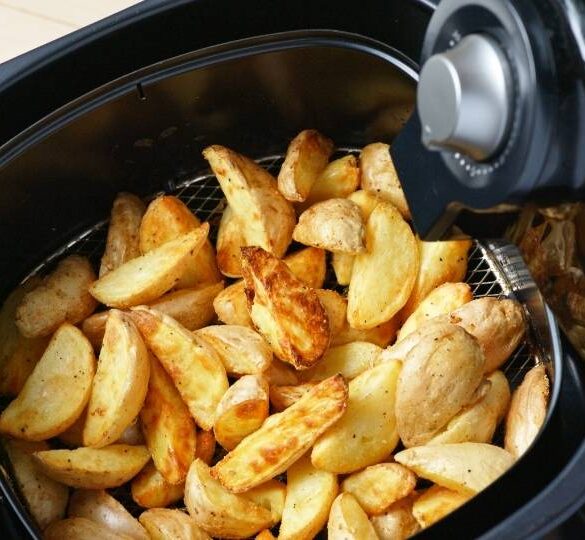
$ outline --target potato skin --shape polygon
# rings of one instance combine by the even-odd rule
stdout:
[[[154,508],[141,514],[139,518],[140,522],[147,530],[152,540],[211,540],[211,537],[196,525],[192,518],[186,513],[178,509]]]
[[[43,540],[94,540],[99,538],[101,540],[121,540],[125,538],[107,528],[92,521],[86,518],[74,517],[54,522],[43,532]]]
[[[327,526],[328,536],[328,540],[379,540],[376,533],[366,514],[352,494],[344,492],[338,495],[332,505]]]
[[[373,516],[370,520],[380,540],[404,540],[416,534],[421,528],[419,524],[413,515],[412,511],[413,505],[417,498],[417,493],[413,493],[390,506],[385,513],[379,515]]]

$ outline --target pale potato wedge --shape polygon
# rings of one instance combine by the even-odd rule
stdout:
[[[274,526],[281,521],[287,490],[287,485],[277,480],[273,479],[262,484],[243,493],[243,496],[255,503],[269,510],[272,516],[272,521],[270,526]]]
[[[326,353],[330,340],[330,329],[327,314],[314,289],[308,287],[295,277],[286,264],[258,246],[242,248],[242,267],[250,315],[255,325],[275,353],[280,359],[290,363],[298,369],[305,369],[315,364]]]
[[[33,452],[50,449],[46,442],[29,442],[12,440],[5,443],[5,447],[13,469],[15,482],[24,498],[27,507],[40,528],[44,529],[51,523],[64,517],[69,496],[68,487],[46,476],[32,456]]]
[[[347,300],[345,298],[335,291],[327,289],[314,289],[321,303],[327,314],[332,340],[342,333],[348,325],[346,316],[347,314]]]
[[[265,374],[270,386],[293,386],[299,384],[300,381],[299,374],[293,367],[274,358]]]
[[[209,229],[209,224],[205,223],[195,230],[163,244],[159,247],[125,263],[93,283],[90,287],[90,293],[103,304],[121,309],[154,301],[175,286],[183,275],[190,258],[200,250],[206,240]]]
[[[364,222],[367,222],[372,212],[379,202],[385,200],[377,194],[362,189],[355,192],[348,196],[348,199],[357,204],[361,211]]]
[[[337,475],[316,469],[312,466],[309,455],[305,455],[287,469],[287,489],[286,496],[279,533],[279,540],[312,539],[326,524],[331,506],[338,493],[338,486]]]
[[[248,436],[233,450],[211,469],[213,475],[229,490],[235,493],[239,493],[257,486],[283,472],[309,449],[318,437],[343,416],[347,401],[347,385],[341,376],[337,375],[320,383],[298,401],[281,413],[271,416],[260,429]]]
[[[199,430],[197,433],[197,444],[196,457],[200,459],[205,463],[209,465],[211,462],[215,452],[216,445],[216,441],[212,430],[207,431],[203,430]]]
[[[197,442],[195,426],[187,406],[183,401],[172,380],[154,356],[150,354],[150,379],[148,383],[148,390],[140,416],[142,428],[148,449],[156,467],[166,481],[172,484],[178,484],[184,481],[190,466],[196,455]]]
[[[139,518],[141,524],[144,526],[152,540],[211,540],[211,537],[196,525],[195,521],[186,513],[178,509],[154,508],[141,514]]]
[[[278,188],[285,198],[291,201],[301,202],[307,199],[313,186],[326,169],[329,159],[334,149],[334,145],[332,141],[315,130],[303,130],[291,142],[288,147],[285,159],[278,176]]]
[[[33,454],[46,474],[55,480],[72,487],[83,489],[105,489],[119,486],[131,479],[143,468],[150,458],[148,451],[145,446],[117,445],[111,445],[103,448],[80,448],[72,450],[59,449],[55,450],[38,451]]]
[[[148,353],[140,334],[131,319],[120,310],[111,310],[106,325],[105,334],[91,391],[83,433],[84,446],[101,447],[115,442],[135,419],[143,405],[148,385],[150,370]]]
[[[412,495],[404,498],[390,506],[384,514],[372,516],[370,520],[380,540],[405,540],[420,531],[421,527],[413,515],[412,511],[413,503],[417,499],[417,494],[413,493]]]
[[[98,539],[103,540],[128,540],[128,537],[116,533],[105,527],[85,518],[76,517],[53,522],[43,533],[43,540],[94,540]]]
[[[291,241],[296,219],[294,209],[278,190],[275,180],[271,174],[250,159],[222,146],[215,145],[205,148],[202,155],[209,163],[233,212],[243,225],[243,233],[245,245],[259,246],[278,257],[283,256]]]
[[[197,525],[211,535],[223,538],[246,538],[270,526],[274,519],[270,510],[250,500],[243,495],[237,495],[228,491],[215,479],[211,476],[209,467],[197,458],[192,464],[189,471],[185,487],[185,503],[190,515]]]
[[[373,526],[370,522],[366,514],[354,497],[349,493],[342,493],[337,496],[332,505],[327,525],[328,536],[328,540],[378,540],[378,537]]]
[[[244,375],[239,379],[228,389],[219,403],[217,408],[213,427],[216,441],[227,450],[232,450],[247,436],[257,430],[268,416],[269,410],[268,383],[262,376],[252,375]]]
[[[401,367],[400,362],[389,362],[363,372],[349,383],[349,395],[346,412],[338,422],[334,425],[314,444],[311,456],[312,463],[316,468],[340,474],[350,473],[379,462],[388,457],[398,443],[398,435],[394,413],[395,405],[396,386]]]
[[[395,411],[398,432],[403,443],[407,447],[416,446],[427,443],[435,435],[468,403],[482,382],[485,359],[476,340],[458,326],[446,323],[434,326],[434,331],[423,334],[419,341],[407,354],[398,380]]]
[[[194,419],[201,428],[208,430],[212,428],[216,408],[229,386],[225,369],[214,350],[205,342],[197,338],[173,319],[151,308],[144,306],[135,308],[129,313],[142,334],[148,347],[157,357],[171,378]]]
[[[546,418],[549,395],[549,382],[545,366],[541,364],[534,367],[526,374],[521,384],[515,391],[512,398],[506,421],[505,448],[517,459],[528,450],[537,436]]]
[[[196,331],[195,335],[208,343],[216,352],[223,364],[227,373],[232,376],[251,375],[259,375],[268,369],[272,361],[272,351],[266,342],[257,332],[245,326],[231,325],[211,325]]]
[[[380,514],[387,510],[389,506],[412,493],[416,485],[416,476],[408,469],[396,463],[380,463],[366,468],[347,477],[343,482],[341,487],[343,492],[350,493],[354,496],[364,511],[369,515]]]
[[[365,228],[360,209],[356,204],[348,199],[336,198],[317,203],[306,210],[299,216],[299,220],[293,232],[293,239],[303,244],[327,250],[336,253],[356,254],[365,251],[364,239],[365,235]]]
[[[461,506],[471,498],[469,494],[464,494],[436,485],[434,485],[419,496],[413,505],[412,510],[413,515],[422,528],[427,528],[441,519]]]
[[[156,468],[153,462],[149,462],[133,479],[131,483],[131,491],[132,499],[139,505],[146,508],[159,508],[167,506],[183,499],[184,493],[184,483],[174,484],[168,483]]]
[[[0,431],[13,437],[33,441],[44,440],[55,436],[69,428],[81,414],[89,399],[96,362],[91,344],[83,335],[80,330],[65,322],[55,333],[43,355],[35,367],[17,398],[12,401],[0,416]]]
[[[217,255],[217,264],[222,274],[228,277],[236,278],[241,276],[240,249],[246,245],[246,243],[243,232],[244,228],[239,217],[233,211],[229,205],[223,211],[217,235],[216,247]]]
[[[69,502],[68,511],[68,517],[86,518],[110,530],[115,533],[138,540],[149,540],[149,536],[144,528],[124,507],[120,502],[103,490],[77,490],[72,495]]]
[[[316,289],[320,289],[324,284],[326,273],[326,252],[322,249],[314,247],[307,247],[286,256],[283,260],[293,274],[307,286]]]
[[[244,326],[253,328],[253,324],[248,310],[247,301],[245,290],[245,282],[242,280],[232,284],[227,287],[216,296],[213,302],[213,306],[219,320],[227,325]]]
[[[394,456],[395,460],[415,472],[418,476],[432,481],[439,485],[466,495],[474,495],[484,489],[498,478],[512,466],[515,460],[511,454],[502,448],[488,444],[468,442],[464,443],[414,447],[401,451]]]
[[[281,386],[270,386],[269,393],[270,403],[275,411],[281,412],[298,401],[314,387],[316,383],[311,382],[302,384],[289,386],[285,385]]]
[[[97,303],[88,290],[95,278],[95,274],[87,258],[75,255],[71,255],[64,259],[58,264],[56,269],[34,288],[25,294],[18,306],[16,312],[16,324],[23,336],[31,338],[47,336],[54,332],[61,324],[67,322],[75,324],[89,316],[97,308]]]
[[[394,341],[399,327],[399,321],[397,315],[388,321],[370,329],[358,329],[352,328],[346,320],[344,327],[337,335],[332,336],[331,346],[336,346],[359,341],[369,342],[382,347],[386,347]]]
[[[390,203],[380,202],[374,209],[366,224],[366,243],[367,251],[356,256],[348,293],[348,304],[347,319],[353,328],[370,329],[391,319],[406,303],[414,285],[419,265],[419,255],[415,238],[409,226],[394,207]]]
[[[57,438],[66,445],[73,448],[83,446],[83,433],[87,415],[87,407],[72,425],[65,431],[59,434]],[[145,443],[143,435],[136,418],[124,429],[120,436],[115,442],[119,444],[138,445],[144,445]]]
[[[120,266],[124,263],[140,255],[139,234],[140,224],[145,211],[145,205],[136,195],[122,192],[117,195],[112,206],[105,250],[101,260],[99,275],[101,277]]]

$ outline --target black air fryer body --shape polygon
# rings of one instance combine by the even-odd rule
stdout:
[[[435,5],[427,0],[367,0],[352,6],[332,0],[176,1],[147,1],[97,24],[41,48],[0,67],[0,260],[0,295],[2,299],[22,277],[70,239],[107,216],[116,192],[129,191],[144,195],[171,188],[191,173],[206,168],[200,150],[209,143],[226,144],[254,157],[279,152],[300,129],[312,127],[327,133],[341,146],[357,147],[376,140],[393,140],[413,111],[421,46]],[[555,352],[564,356],[558,404],[545,433],[510,473],[420,537],[453,538],[533,538],[552,530],[577,511],[585,500],[585,373],[565,341]],[[1,467],[0,480],[3,498],[2,538],[24,538],[35,531],[12,487],[8,468]],[[504,231],[480,219],[469,232],[479,237],[496,236]]]

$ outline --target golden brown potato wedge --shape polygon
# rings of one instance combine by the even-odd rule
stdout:
[[[398,437],[394,412],[395,404],[396,386],[401,367],[400,362],[389,362],[363,372],[349,383],[349,397],[346,412],[338,422],[334,425],[314,444],[311,456],[312,463],[316,468],[342,474],[350,473],[379,462],[388,457],[398,443]]]
[[[245,282],[242,280],[232,284],[227,287],[216,296],[213,302],[214,309],[220,321],[228,325],[253,327],[253,323],[250,317],[247,304],[247,300],[245,292]]]
[[[329,321],[330,333],[333,339],[344,331],[348,325],[346,316],[347,314],[347,300],[345,298],[335,291],[327,289],[316,289],[315,291],[320,301],[326,312]]]
[[[216,442],[215,437],[212,430],[207,431],[203,430],[199,430],[197,433],[197,445],[196,458],[200,459],[205,463],[209,465],[211,462],[214,455],[216,446]]]
[[[293,386],[299,384],[300,380],[298,372],[289,364],[282,362],[274,358],[265,374],[270,386]]]
[[[239,379],[226,391],[217,408],[215,417],[214,428],[215,439],[227,450],[235,448],[244,438],[258,429],[267,417],[269,412],[268,383],[262,376],[252,375],[244,375]]]
[[[549,382],[545,366],[541,364],[534,367],[526,374],[522,382],[513,395],[507,417],[506,424],[505,449],[518,459],[530,447],[540,431],[546,417],[549,397]]]
[[[53,522],[43,533],[43,540],[95,540],[99,538],[101,540],[128,540],[128,537],[116,533],[105,527],[85,518],[76,517]]]
[[[356,204],[348,199],[336,198],[317,203],[306,210],[299,216],[299,220],[293,232],[293,239],[303,244],[327,250],[336,253],[356,254],[365,251],[364,237],[366,232],[360,209]]]
[[[242,248],[242,266],[250,315],[255,325],[279,358],[290,363],[298,369],[305,369],[315,364],[324,354],[329,346],[330,330],[327,314],[314,290],[308,287],[295,277],[286,264],[258,246]]]
[[[190,515],[197,525],[211,535],[223,538],[246,538],[270,526],[274,519],[270,510],[251,501],[243,495],[237,495],[228,491],[215,479],[211,476],[209,467],[197,458],[190,467],[185,487],[185,503]]]
[[[469,494],[464,494],[436,485],[434,485],[417,498],[413,505],[412,512],[414,516],[422,528],[426,528],[435,523],[447,515],[461,506],[471,498]]]
[[[210,536],[197,526],[195,522],[189,515],[179,509],[154,508],[141,514],[139,520],[148,532],[152,540],[211,540]]]
[[[389,506],[413,492],[416,485],[416,476],[408,469],[396,463],[381,463],[366,468],[347,477],[342,484],[342,491],[353,495],[367,515],[374,515],[383,513]]]
[[[354,497],[349,493],[341,493],[334,501],[332,505],[327,526],[328,536],[328,540],[378,540],[378,537],[366,514]]]
[[[278,415],[272,415],[261,428],[247,437],[211,470],[213,475],[229,490],[235,493],[239,493],[261,484],[283,472],[312,446],[316,439],[340,418],[345,410],[347,399],[347,386],[342,377],[338,375],[320,383],[297,402]]]
[[[334,148],[333,142],[315,130],[303,130],[290,142],[285,159],[278,176],[278,188],[285,198],[291,201],[303,202],[307,199],[313,186],[325,170]]]
[[[135,476],[144,466],[150,458],[148,451],[145,446],[115,445],[101,448],[80,448],[72,450],[63,449],[40,451],[33,453],[43,471],[50,477],[66,485],[82,489],[104,489],[116,487],[126,482]]]
[[[307,247],[286,256],[283,260],[293,274],[307,286],[313,288],[318,289],[323,286],[326,274],[326,252],[322,249],[311,247]]]
[[[371,517],[371,522],[380,540],[405,540],[420,531],[420,526],[412,512],[413,502],[417,499],[417,494],[415,493],[410,496],[404,498],[390,506],[385,513]]]
[[[270,402],[274,410],[281,412],[298,401],[314,387],[316,383],[311,382],[303,384],[289,386],[285,385],[281,386],[270,386],[269,392]]]
[[[208,430],[213,426],[215,411],[223,395],[228,390],[228,382],[225,369],[215,352],[207,343],[197,338],[173,319],[151,308],[143,306],[135,308],[131,311],[131,316],[142,334],[149,348],[157,357],[171,378],[194,419],[201,428]]]
[[[269,510],[272,516],[272,521],[270,526],[274,526],[281,521],[287,489],[286,484],[274,479],[262,484],[245,492],[243,496],[255,503]]]
[[[390,203],[380,202],[374,209],[367,222],[366,229],[366,252],[356,256],[348,293],[348,306],[347,319],[353,328],[369,329],[388,321],[402,308],[407,301],[414,285],[419,265],[419,256],[415,238],[409,226],[394,207]]]
[[[490,444],[465,442],[464,443],[414,447],[401,451],[394,456],[395,460],[415,472],[418,476],[432,481],[439,485],[466,495],[474,495],[482,490],[502,475],[514,462],[514,457],[504,449]]]
[[[142,428],[148,449],[156,467],[166,481],[172,484],[184,482],[190,465],[195,458],[197,443],[195,425],[187,407],[169,376],[154,356],[150,355],[150,379],[148,383],[148,390],[140,416]]]
[[[114,201],[111,212],[105,251],[102,257],[99,272],[99,278],[120,266],[124,263],[140,255],[139,238],[140,225],[145,209],[144,203],[135,195],[128,193],[119,193]]]
[[[45,352],[34,369],[17,398],[12,401],[0,416],[0,431],[16,438],[33,441],[44,440],[55,436],[69,428],[81,414],[89,399],[96,362],[91,345],[78,328],[64,322],[54,335]]]
[[[88,290],[95,278],[94,272],[89,261],[85,257],[71,255],[61,261],[53,272],[34,288],[25,294],[16,310],[16,324],[23,336],[31,338],[47,336],[54,332],[61,324],[67,322],[75,324],[89,316],[97,308],[97,303]]]
[[[131,492],[133,500],[139,505],[146,508],[158,508],[167,506],[182,499],[184,495],[184,483],[174,484],[167,482],[156,468],[153,462],[149,462],[134,478],[131,483]]]
[[[131,319],[120,310],[111,310],[106,325],[105,334],[91,391],[83,433],[84,446],[101,447],[115,442],[135,419],[143,405],[147,390],[150,371],[148,353],[140,334]]]
[[[244,228],[239,217],[233,211],[229,205],[224,210],[221,219],[217,235],[216,250],[217,248],[217,261],[219,269],[223,275],[234,278],[241,277],[240,248],[246,246],[246,243],[243,232]]]

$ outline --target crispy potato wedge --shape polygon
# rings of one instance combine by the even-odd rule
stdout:
[[[350,493],[354,496],[364,511],[369,515],[382,514],[389,506],[413,492],[416,485],[416,476],[408,469],[396,463],[381,463],[366,468],[347,477],[343,482],[341,487],[343,492]]]
[[[178,484],[184,481],[190,466],[196,455],[197,442],[195,426],[187,406],[183,401],[172,380],[154,356],[150,354],[150,379],[148,383],[148,390],[140,416],[142,428],[148,449],[156,467],[166,481],[172,484]]]
[[[356,256],[348,293],[348,304],[347,319],[353,328],[370,329],[391,319],[406,303],[413,288],[419,264],[419,256],[415,238],[409,226],[391,204],[381,201],[375,208],[367,221],[366,230],[366,252]]]
[[[278,257],[283,256],[289,246],[296,221],[294,209],[278,190],[273,176],[250,159],[222,146],[214,145],[206,148],[203,152],[204,157],[209,163],[233,212],[243,225],[243,234],[246,245],[259,246]]]
[[[43,540],[95,540],[99,538],[101,540],[127,540],[128,536],[123,536],[112,531],[106,527],[98,524],[86,518],[75,517],[53,522],[43,533]]]
[[[324,172],[334,148],[333,142],[315,130],[303,130],[290,142],[285,159],[278,176],[278,188],[285,198],[291,201],[301,202],[307,199],[313,186]]]
[[[91,391],[83,433],[84,446],[101,447],[115,442],[135,419],[143,405],[147,390],[150,371],[148,353],[140,334],[131,319],[120,310],[111,310],[106,325],[104,339]]]
[[[46,476],[32,456],[33,452],[47,450],[50,446],[45,442],[29,442],[12,440],[5,442],[5,447],[13,469],[15,482],[23,496],[27,507],[41,529],[45,529],[49,524],[64,517],[69,495],[67,487]]]
[[[316,383],[311,382],[302,384],[287,386],[288,385],[278,386],[270,386],[269,393],[270,403],[275,411],[281,412],[298,401],[314,387]]]
[[[24,295],[16,310],[16,324],[23,336],[31,338],[47,336],[54,332],[61,324],[67,322],[75,324],[89,316],[97,308],[97,303],[87,290],[95,279],[95,275],[90,263],[87,258],[75,255],[71,255],[61,261],[55,270],[39,284]]]
[[[515,391],[512,398],[506,421],[505,449],[518,459],[530,447],[540,431],[546,417],[549,397],[549,382],[544,365],[537,365],[526,374],[521,384]]]
[[[216,442],[215,437],[212,430],[207,431],[203,430],[199,430],[197,433],[197,445],[196,458],[200,459],[205,463],[209,465],[214,455],[216,446]]]
[[[336,335],[332,337],[331,345],[336,346],[359,341],[369,342],[383,348],[387,346],[395,339],[399,326],[399,321],[397,315],[387,322],[370,329],[357,329],[353,328],[346,322],[343,329]]]
[[[299,220],[293,232],[293,239],[303,244],[327,250],[333,252],[355,254],[365,251],[364,237],[366,232],[360,209],[356,204],[348,199],[336,198],[317,203],[306,210],[299,216]]]
[[[242,247],[242,266],[250,315],[255,325],[279,358],[290,363],[298,369],[305,369],[315,364],[324,354],[329,346],[330,330],[327,314],[314,289],[309,288],[293,275],[286,264],[259,247]]]
[[[272,518],[271,526],[275,525],[281,521],[287,489],[286,484],[274,479],[268,481],[261,485],[251,489],[242,495],[255,503],[267,509],[271,512]]]
[[[337,475],[316,469],[312,466],[309,455],[305,455],[291,466],[287,472],[287,489],[286,496],[279,533],[279,540],[307,539],[312,538],[322,529],[327,521],[331,506],[338,493],[338,486]]]
[[[349,493],[342,493],[337,496],[332,505],[327,525],[328,537],[329,540],[378,540],[378,537],[366,514],[354,497]]]
[[[412,513],[422,528],[427,528],[441,519],[461,506],[472,497],[468,494],[464,494],[436,485],[434,485],[417,498],[412,507]]]
[[[389,145],[382,143],[373,143],[364,147],[360,154],[361,186],[363,190],[365,190],[385,199],[394,205],[405,219],[410,219],[410,213],[407,202],[391,157]]]
[[[144,526],[152,540],[211,540],[211,537],[196,525],[195,521],[186,513],[178,509],[154,508],[141,514],[139,518],[140,522]]]
[[[396,386],[401,367],[400,362],[389,362],[363,372],[349,383],[349,397],[346,411],[342,418],[326,432],[314,445],[311,455],[312,463],[316,468],[342,474],[350,473],[379,462],[388,457],[398,443],[398,435],[394,413],[395,405]]]
[[[270,386],[293,386],[299,384],[300,380],[298,372],[289,364],[282,362],[274,358],[265,374]]]
[[[240,219],[233,211],[230,206],[226,206],[223,212],[218,230],[216,243],[218,267],[223,275],[234,278],[241,277],[240,249],[246,245],[246,243],[243,232],[244,228]]]
[[[217,408],[214,425],[215,440],[227,450],[232,450],[247,436],[257,430],[268,416],[269,411],[268,384],[263,377],[255,375],[244,375],[231,386],[224,395]]]
[[[330,333],[333,339],[345,330],[348,325],[346,316],[347,314],[347,301],[345,298],[335,291],[327,289],[316,289],[315,291],[319,299],[326,312],[329,321]]]
[[[205,342],[197,338],[173,319],[151,308],[143,306],[134,308],[131,312],[131,316],[142,334],[149,348],[157,357],[171,378],[194,419],[201,428],[207,430],[212,429],[216,408],[229,386],[224,366],[213,349]]]
[[[90,288],[91,294],[103,304],[121,309],[154,301],[175,286],[183,275],[190,258],[200,250],[206,240],[210,225],[204,223],[197,229],[168,242],[137,258],[130,260],[93,283]]]
[[[12,401],[0,416],[0,431],[16,438],[33,441],[43,440],[55,436],[69,428],[81,414],[89,399],[96,362],[91,345],[79,329],[65,322],[55,333],[42,357],[38,362],[17,398]],[[62,392],[65,387],[67,392]]]
[[[253,327],[253,323],[250,317],[247,304],[247,300],[245,292],[245,282],[242,280],[231,284],[218,294],[213,301],[213,307],[220,321],[228,325]]]
[[[413,493],[412,495],[404,498],[390,506],[384,514],[372,516],[370,520],[380,540],[405,540],[420,531],[421,527],[413,515],[412,511],[413,503],[417,498],[417,494]]]
[[[216,352],[223,364],[227,373],[234,376],[249,375],[259,375],[268,369],[272,360],[272,351],[264,339],[252,329],[245,326],[231,325],[215,325],[206,327],[196,331],[195,335],[208,343]]]
[[[117,445],[111,445],[103,448],[80,448],[72,450],[61,449],[34,452],[34,456],[40,464],[43,471],[50,477],[66,485],[82,489],[105,489],[119,486],[134,477],[144,466],[150,458],[148,451],[145,446]]]
[[[211,476],[209,467],[198,459],[193,462],[189,471],[185,487],[185,503],[190,515],[197,525],[211,535],[223,538],[246,538],[266,528],[270,527],[273,520],[272,511],[254,502],[242,495],[237,495],[228,491],[215,479]]]
[[[485,488],[503,474],[514,462],[514,457],[504,449],[489,444],[465,442],[464,443],[414,447],[401,451],[394,456],[395,460],[415,472],[418,476],[432,481],[439,485],[466,495],[474,495]]]
[[[99,272],[99,278],[130,260],[140,255],[139,238],[139,232],[141,221],[145,211],[145,205],[136,195],[121,192],[117,195],[112,206],[105,250],[101,260]]]
[[[182,499],[184,495],[184,483],[174,484],[168,483],[156,468],[153,462],[149,462],[133,479],[131,483],[131,494],[134,501],[139,505],[146,508],[158,508],[167,506]]]
[[[425,444],[459,412],[469,402],[482,381],[485,359],[477,341],[465,331],[455,325],[445,323],[435,326],[433,331],[424,334],[419,341],[407,354],[398,381],[396,396],[396,419],[398,432],[403,443],[407,447]]]
[[[110,530],[115,533],[138,540],[149,540],[149,536],[144,528],[124,507],[120,502],[103,490],[77,490],[72,495],[69,503],[68,512],[68,517],[86,518]]]
[[[320,383],[297,402],[281,413],[271,416],[260,429],[248,436],[233,450],[211,469],[213,475],[229,490],[235,493],[239,493],[257,486],[283,472],[312,446],[316,439],[340,418],[344,413],[347,401],[347,386],[342,377],[337,375]]]

